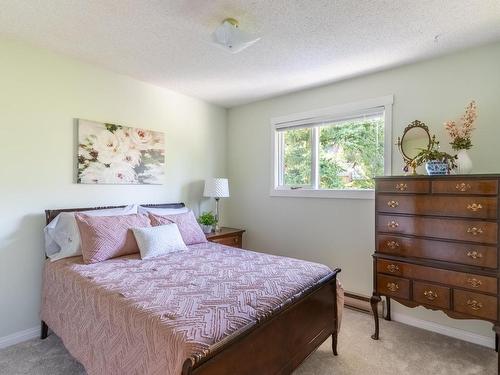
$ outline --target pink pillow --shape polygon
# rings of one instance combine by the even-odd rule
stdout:
[[[146,215],[136,214],[113,216],[90,216],[80,213],[75,213],[75,217],[77,222],[80,233],[83,260],[86,264],[95,263],[109,259],[129,254],[138,253],[139,249],[131,228],[138,227],[151,227],[150,220]]]
[[[190,212],[185,213],[170,215],[156,215],[149,212],[149,217],[153,226],[165,225],[174,223],[177,224],[179,230],[181,234],[182,238],[186,245],[192,245],[194,244],[208,242],[205,235],[201,229],[192,211],[188,211]]]

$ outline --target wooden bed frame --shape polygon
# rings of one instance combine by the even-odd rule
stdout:
[[[181,375],[282,375],[289,374],[295,369],[331,335],[333,355],[337,355],[337,339],[339,326],[337,300],[337,287],[336,278],[341,269],[335,269],[331,275],[321,281],[313,288],[302,295],[292,304],[275,312],[270,316],[247,330],[222,342],[211,351],[207,356],[187,358],[184,363]],[[123,206],[46,210],[46,224],[50,223],[59,213],[125,207]],[[142,206],[158,208],[180,208],[185,207],[184,203],[171,203],[169,204],[148,204]],[[45,339],[48,335],[48,325],[42,320],[41,325],[41,339]]]

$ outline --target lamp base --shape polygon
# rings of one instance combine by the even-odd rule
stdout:
[[[219,224],[219,199],[221,199],[217,197],[215,198],[216,204],[215,218],[216,222],[215,227],[215,232],[220,232],[221,230]]]

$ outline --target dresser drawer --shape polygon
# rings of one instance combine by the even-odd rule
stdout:
[[[432,181],[432,193],[459,194],[467,194],[490,195],[497,195],[498,191],[498,184],[497,180],[462,179],[452,179],[448,180],[438,180]]]
[[[478,291],[495,294],[497,293],[497,280],[495,277],[485,276],[430,267],[401,262],[397,262],[385,259],[377,259],[376,267],[378,273],[390,274],[406,278],[443,284]]]
[[[450,309],[450,288],[433,284],[420,282],[413,282],[413,300],[419,303],[434,306],[445,309]]]
[[[392,194],[388,195],[382,194],[378,194],[376,201],[377,212],[438,216],[449,216],[469,218],[492,219],[497,219],[497,197],[477,197],[471,196],[467,197],[428,195],[402,195]]]
[[[497,222],[492,222],[452,219],[443,219],[424,217],[410,217],[385,215],[379,214],[377,220],[377,228],[378,232],[382,232],[431,237],[481,243],[497,244]]]
[[[378,292],[388,295],[405,299],[409,299],[410,294],[410,281],[405,279],[388,276],[379,274],[377,277],[377,288]]]
[[[477,245],[473,245],[462,243],[455,243],[436,240],[427,240],[416,238],[379,234],[377,237],[377,251],[383,253],[408,257],[432,259],[495,269],[497,268],[497,248],[492,246]]]
[[[376,192],[403,193],[430,193],[430,181],[422,180],[412,180],[408,179],[394,180],[376,180]]]
[[[492,320],[497,320],[497,315],[498,301],[496,297],[488,296],[481,294],[458,290],[454,290],[453,294],[454,296],[454,310],[458,312]]]

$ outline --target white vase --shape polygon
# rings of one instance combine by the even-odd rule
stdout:
[[[468,174],[472,171],[472,167],[473,167],[472,161],[467,152],[467,150],[463,149],[458,151],[457,156],[458,158],[456,162],[457,166],[456,169],[456,173],[459,174]]]
[[[205,234],[210,234],[212,232],[213,226],[211,225],[206,225],[200,224],[200,225],[202,229]]]

